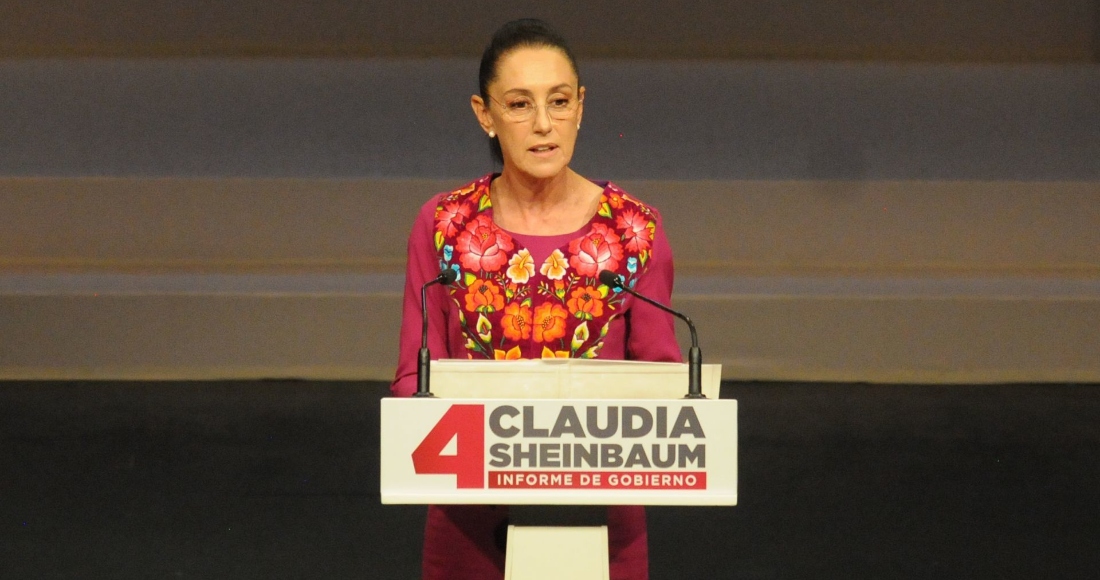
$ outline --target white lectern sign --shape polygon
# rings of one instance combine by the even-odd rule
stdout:
[[[737,497],[737,451],[736,400],[701,399],[386,399],[382,401],[381,499],[383,503],[444,504],[735,505]]]

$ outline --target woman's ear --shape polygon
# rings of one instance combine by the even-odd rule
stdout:
[[[473,111],[480,125],[484,132],[492,137],[495,133],[492,117],[489,110],[481,96],[475,94],[471,96],[470,103]]]

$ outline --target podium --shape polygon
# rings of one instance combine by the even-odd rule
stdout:
[[[719,399],[720,365],[703,365],[703,399],[687,399],[687,364],[558,359],[510,361],[432,361],[433,398],[384,398],[381,404],[381,499],[383,504],[476,504],[534,506],[677,505],[696,506],[733,506],[737,500],[737,401]],[[539,578],[608,578],[607,526],[509,526],[505,579],[532,580]]]

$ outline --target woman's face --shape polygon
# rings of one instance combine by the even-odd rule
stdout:
[[[516,171],[538,180],[556,176],[568,166],[572,156],[583,111],[583,88],[578,87],[578,78],[563,51],[549,47],[522,47],[505,54],[497,63],[496,77],[488,87],[489,101],[484,101],[476,94],[471,101],[480,123],[486,132],[493,131],[499,139],[503,155],[505,171]]]

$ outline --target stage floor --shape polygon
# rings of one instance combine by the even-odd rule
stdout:
[[[387,386],[374,382],[242,382],[0,382],[0,577],[148,579],[417,578],[424,509],[378,504],[378,403]],[[726,383],[723,395],[740,400],[740,505],[733,508],[650,508],[651,577],[746,579],[1090,578],[1100,569],[1100,385],[899,386],[838,384]]]

